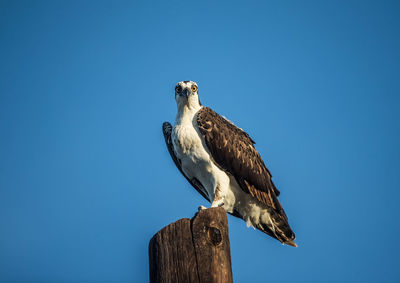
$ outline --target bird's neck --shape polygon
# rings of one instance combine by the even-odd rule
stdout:
[[[202,106],[198,103],[195,103],[191,104],[178,104],[178,110],[176,118],[176,125],[186,124],[189,123],[191,124],[196,113],[200,110]]]

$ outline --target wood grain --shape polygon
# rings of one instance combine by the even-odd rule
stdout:
[[[177,221],[165,227],[153,236],[149,244],[150,282],[211,282],[228,283],[232,282],[232,275],[228,226],[226,214],[224,208],[210,208],[198,212],[192,220],[185,218]]]

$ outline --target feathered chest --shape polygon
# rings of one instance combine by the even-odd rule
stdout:
[[[203,144],[198,132],[196,130],[193,125],[179,124],[175,125],[172,133],[172,141],[177,154],[181,156],[199,155],[199,153],[203,153],[204,149]]]

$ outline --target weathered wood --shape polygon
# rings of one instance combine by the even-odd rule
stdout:
[[[191,220],[186,218],[180,220],[165,227],[153,236],[149,244],[150,282],[217,282],[219,283],[232,282],[232,275],[228,226],[226,214],[224,208],[210,208],[198,212]]]
[[[161,230],[151,239],[149,247],[150,267],[150,282],[199,282],[197,271],[196,259],[191,230],[191,219],[184,218],[167,226]]]
[[[212,209],[203,210],[198,213],[197,217],[194,217],[192,224],[193,241],[195,246],[197,263],[200,268],[198,268],[200,282],[232,282],[231,260],[230,253],[230,248],[228,226],[226,214],[224,208],[210,208]]]

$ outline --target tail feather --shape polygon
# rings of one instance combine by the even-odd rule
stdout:
[[[283,243],[286,244],[290,246],[297,247],[299,246],[293,241],[287,241]]]
[[[277,213],[271,212],[270,215],[270,223],[261,223],[255,227],[263,232],[274,238],[278,240],[283,244],[286,244],[297,248],[297,244],[294,241],[296,237],[294,233],[291,229],[289,225],[286,217],[284,217]]]
[[[262,232],[278,240],[282,243],[290,246],[297,247],[297,245],[294,241],[296,237],[294,233],[289,226],[287,218],[285,214],[280,214],[275,211],[270,211],[269,216],[269,222],[267,223],[260,222],[253,226]],[[240,218],[246,221],[245,217],[239,212],[236,208],[231,214],[236,217]],[[250,220],[250,224],[253,225],[251,222]]]

